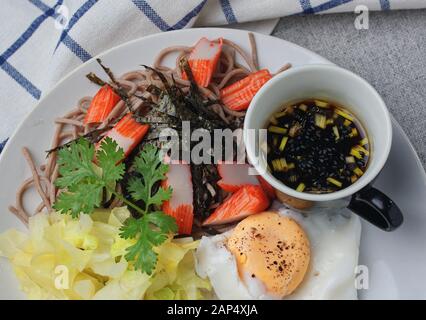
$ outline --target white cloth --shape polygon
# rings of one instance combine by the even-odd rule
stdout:
[[[119,0],[10,0],[1,2],[0,19],[2,26],[0,30],[0,116],[2,122],[0,129],[0,153],[2,148],[1,142],[9,136],[24,117],[37,103],[41,96],[70,71],[93,56],[107,49],[130,40],[158,32],[195,26],[214,26],[250,22],[239,26],[265,33],[271,33],[278,18],[287,15],[352,11],[357,5],[364,4],[371,10],[377,10],[426,8],[426,0],[257,0]],[[260,23],[252,23],[260,20],[267,20]]]

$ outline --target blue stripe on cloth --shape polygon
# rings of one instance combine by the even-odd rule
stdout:
[[[352,0],[332,0],[330,1],[329,1],[320,5],[316,6],[312,8],[313,13],[318,13],[323,11],[328,10],[343,4],[348,3],[354,1]]]
[[[96,4],[98,0],[88,0],[76,11],[69,21],[67,27],[64,29],[56,46],[55,51],[63,41],[68,34],[69,32],[80,19],[80,18],[84,16],[84,15],[92,6]]]
[[[331,0],[329,1],[314,7],[308,12],[313,14],[322,12],[336,7],[343,4],[348,3],[354,1],[352,0]],[[302,15],[306,13],[304,12],[299,13],[293,14],[296,16]],[[298,0],[300,1],[302,0]]]
[[[74,40],[67,34],[63,40],[63,44],[69,48],[72,52],[84,62],[85,62],[93,57]]]
[[[49,10],[50,8],[50,7],[41,1],[39,0],[27,0],[31,3],[37,7],[42,11],[45,12]]]
[[[0,143],[0,154],[2,152],[8,140],[7,138],[5,141],[4,139],[4,141]]]
[[[57,7],[63,3],[63,0],[58,0],[56,4],[53,8],[47,6],[40,1],[35,0],[29,1],[38,7],[43,10],[43,14],[36,18],[21,36],[0,56],[0,65],[1,69],[7,73],[11,77],[22,87],[36,99],[39,99],[41,95],[41,91],[33,84],[22,74],[7,61],[7,60],[27,42],[40,26],[46,19],[55,15],[56,6]]]
[[[313,13],[312,6],[310,0],[299,0],[301,6],[303,10],[303,13],[308,14]]]
[[[191,19],[198,15],[204,6],[206,4],[207,0],[204,0],[192,10],[179,21],[171,28],[176,29],[183,29],[188,24]]]
[[[80,45],[76,41],[72,39],[68,33],[71,29],[78,21],[98,0],[89,0],[81,6],[70,20],[66,30],[61,34],[61,38],[58,43],[57,46],[62,42],[66,46],[78,57],[84,62],[92,58],[92,56]],[[204,0],[192,10],[173,26],[171,27],[152,9],[146,1],[137,0],[133,0],[133,3],[152,21],[160,28],[166,29],[164,31],[184,28],[189,22],[192,18],[199,14],[205,4],[207,0]]]
[[[59,0],[53,9],[49,7],[43,14],[36,18],[21,36],[0,56],[0,64],[1,64],[11,57],[20,47],[25,44],[28,39],[29,39],[45,20],[55,14],[55,9],[58,5],[62,4],[63,0]]]
[[[175,24],[171,27],[145,0],[131,0],[134,4],[154,25],[162,31],[169,31],[173,30],[182,29],[187,26],[188,23],[196,16],[200,13],[205,4],[206,4],[207,0],[202,1],[193,9]]]
[[[132,1],[138,9],[140,9],[149,20],[162,31],[168,31],[172,30],[172,27],[168,25],[154,9],[144,0],[132,0]]]
[[[384,10],[389,10],[391,9],[390,2],[389,0],[380,0],[381,9]]]
[[[220,0],[220,3],[224,14],[226,19],[229,24],[237,23],[238,22],[236,18],[231,5],[230,4],[229,0]]]
[[[3,61],[5,62],[1,65],[1,69],[3,70],[11,77],[29,93],[36,99],[38,100],[40,98],[41,94],[41,90],[39,89],[34,85],[23,75],[16,69],[6,61]]]
[[[66,33],[62,42],[75,54],[84,62],[92,58],[90,54],[83,48],[74,40],[70,37],[68,33]],[[27,0],[32,3],[36,6],[41,10],[49,9],[51,7],[49,7],[41,1],[39,0]],[[59,14],[56,13],[52,16],[56,18]],[[77,22],[76,21],[72,23],[74,24],[73,25]]]

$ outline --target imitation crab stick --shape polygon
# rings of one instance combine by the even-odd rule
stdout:
[[[112,88],[108,85],[104,85],[98,92],[93,99],[87,111],[87,113],[84,119],[84,123],[87,124],[103,122],[108,116],[116,105],[121,99],[119,95],[116,94]]]
[[[265,69],[252,73],[252,74],[220,90],[220,97],[224,105],[230,109],[235,111],[239,111],[246,110],[254,96],[265,83],[272,78],[272,77],[269,71]]]
[[[233,194],[212,213],[203,223],[203,226],[225,224],[240,220],[250,215],[262,212],[269,207],[270,201],[261,186],[251,185],[246,185]]]
[[[178,226],[178,230],[179,234],[191,234],[194,214],[193,211],[193,194],[192,177],[190,167],[188,164],[180,163],[173,163],[169,165],[169,170],[166,175],[167,179],[163,181],[162,186],[165,187],[171,187],[173,191],[171,199],[165,202],[164,203],[162,209],[166,214],[175,218]]]
[[[217,183],[220,188],[226,191],[231,192],[235,192],[239,190],[242,186],[247,185],[260,185],[259,181],[255,175],[249,175],[250,165],[246,164],[228,163],[219,163],[217,166],[218,172],[221,178]]]
[[[265,180],[259,175],[249,175],[249,169],[252,168],[249,164],[227,163],[219,163],[217,166],[218,172],[221,178],[217,183],[220,188],[228,192],[235,192],[245,185],[260,185],[271,200],[275,198],[275,192],[272,186]]]
[[[117,143],[119,147],[123,149],[126,157],[131,153],[131,152],[141,141],[149,130],[149,125],[141,124],[136,121],[131,113],[129,113],[120,120],[112,129],[108,131],[105,137],[109,137]]]
[[[195,82],[202,87],[206,87],[208,86],[215,71],[219,60],[222,49],[222,41],[221,37],[218,41],[210,41],[206,38],[202,37],[197,43],[191,52],[188,59],[188,63],[190,67],[194,77]],[[185,74],[183,78],[188,78]]]

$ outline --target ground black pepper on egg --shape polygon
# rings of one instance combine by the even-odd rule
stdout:
[[[275,118],[269,123],[268,128],[272,126],[280,128],[286,132],[276,133],[268,131],[268,165],[273,175],[291,188],[296,189],[303,183],[303,192],[318,193],[324,193],[333,192],[347,187],[354,182],[354,171],[357,167],[364,173],[368,162],[368,155],[363,155],[362,159],[354,158],[355,163],[348,163],[346,157],[350,156],[351,149],[359,144],[366,137],[365,133],[358,120],[348,121],[342,116],[337,114],[335,110],[342,110],[346,113],[352,115],[342,107],[329,103],[327,107],[318,107],[315,100],[306,100],[283,108],[280,112],[281,116]],[[273,161],[285,158],[285,163],[294,166],[285,170],[277,171],[273,169]],[[330,122],[323,127],[318,126],[318,115],[323,116]],[[283,137],[288,137],[283,151],[279,147]],[[331,183],[327,178],[335,179],[341,186]],[[337,127],[338,137],[337,139],[335,131]],[[363,147],[368,151],[368,144]],[[285,116],[281,115],[285,109]],[[353,135],[355,128],[357,133]]]

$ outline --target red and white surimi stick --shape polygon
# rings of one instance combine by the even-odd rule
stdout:
[[[264,69],[253,73],[242,79],[220,90],[220,97],[224,105],[230,109],[236,111],[242,111],[247,109],[251,101],[255,95],[266,82],[272,78],[271,73],[266,69]]]
[[[248,164],[228,163],[219,163],[217,166],[218,172],[221,178],[217,183],[220,188],[228,192],[235,192],[245,185],[256,185],[262,187],[269,198],[274,199],[275,197],[275,192],[272,186],[265,180],[259,175],[249,175],[249,168],[255,169]]]
[[[104,85],[93,98],[89,107],[86,115],[84,119],[84,124],[99,123],[103,122],[108,116],[114,108],[119,101],[121,100],[120,96],[116,94],[112,88],[108,85]]]
[[[249,175],[249,169],[251,166],[247,164],[227,163],[219,163],[217,166],[218,172],[221,178],[217,183],[221,189],[230,192],[235,192],[239,190],[242,186],[247,185],[260,185],[259,181],[255,175]]]
[[[163,203],[162,209],[166,214],[175,218],[178,226],[178,230],[179,234],[191,234],[194,214],[193,201],[193,190],[191,170],[189,165],[184,163],[171,163],[169,166],[169,170],[166,175],[167,179],[162,182],[162,187],[171,187],[173,191],[171,199]]]
[[[221,39],[214,41],[210,41],[206,38],[202,37],[197,43],[191,52],[188,59],[188,63],[190,67],[194,77],[195,82],[202,87],[206,87],[209,85],[214,72],[215,72],[220,56],[222,49],[223,40]],[[187,79],[187,75],[183,75],[184,78]]]
[[[120,120],[112,129],[108,131],[104,138],[108,137],[115,141],[118,145],[118,146],[124,150],[125,156],[128,156],[131,152],[141,141],[149,130],[149,125],[143,124],[138,123],[133,117],[133,116],[130,112]],[[99,146],[102,142],[102,139],[98,144]]]
[[[203,223],[203,226],[225,224],[241,220],[250,215],[262,212],[269,207],[270,201],[269,199],[261,187],[256,185],[247,185],[242,187],[217,208]]]

